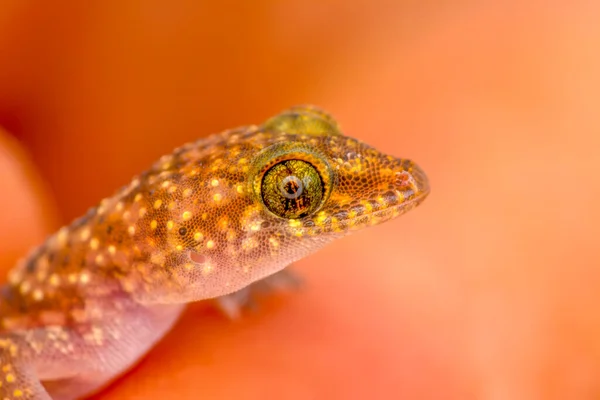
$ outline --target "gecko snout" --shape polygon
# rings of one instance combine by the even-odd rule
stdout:
[[[357,167],[347,169],[348,173],[340,177],[339,185],[340,191],[344,191],[344,195],[334,198],[332,202],[335,207],[332,216],[338,221],[342,221],[351,229],[358,229],[364,226],[380,223],[400,215],[415,207],[423,201],[429,193],[428,179],[422,169],[413,162],[405,159],[395,159],[386,155],[382,160],[383,168],[362,170]]]

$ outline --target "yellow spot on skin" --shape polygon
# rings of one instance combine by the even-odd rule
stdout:
[[[203,234],[199,232],[196,232],[194,235],[194,240],[198,241],[198,242],[202,240],[203,238]]]
[[[32,294],[33,299],[36,301],[41,301],[44,297],[44,293],[39,289],[35,289]]]
[[[22,397],[24,393],[23,392],[23,391],[19,389],[15,389],[13,392],[13,395],[16,397]]]
[[[302,224],[299,220],[291,219],[290,219],[288,223],[290,227],[297,228],[295,227],[300,227]]]
[[[168,193],[172,194],[176,192],[177,190],[177,186],[173,186],[175,185],[171,186],[170,186],[168,190]]]
[[[143,208],[140,208],[138,213],[140,218],[144,216],[146,214],[147,210],[145,207],[141,207]]]
[[[202,215],[202,219],[205,220],[207,219],[207,213],[203,213]]]
[[[279,242],[276,238],[272,237],[269,238],[269,242],[274,248],[278,248],[279,246]]]
[[[80,235],[80,239],[83,241],[84,241],[88,240],[91,234],[91,232],[89,228],[84,228],[86,229],[83,229]]]
[[[104,263],[104,256],[102,254],[98,254],[95,258],[95,263],[101,265]]]
[[[334,217],[331,218],[331,223],[335,230],[339,229],[339,222],[338,218]]]
[[[96,211],[97,214],[100,215],[106,212],[106,207],[107,199],[103,199],[98,207]]]
[[[21,283],[20,288],[20,293],[22,294],[26,294],[30,291],[31,287],[31,286],[30,282],[26,281],[25,281]]]
[[[64,227],[60,229],[57,236],[58,244],[62,247],[66,245],[68,238],[68,228]]]
[[[176,248],[176,250],[180,251],[183,250],[183,246],[181,245],[177,245]]]
[[[98,249],[99,245],[99,240],[96,238],[92,238],[90,242],[90,245],[91,249],[95,250]]]
[[[327,219],[327,214],[323,211],[319,213],[316,219],[317,224],[323,224]]]
[[[59,276],[55,273],[54,273],[50,276],[49,281],[49,282],[51,285],[56,287],[57,286],[60,284],[60,280]]]
[[[89,283],[90,279],[90,275],[88,273],[84,272],[83,271],[80,275],[79,279],[82,284],[86,284]]]
[[[167,223],[167,228],[168,230],[172,230],[174,226],[174,222],[170,220]]]
[[[190,219],[191,219],[192,215],[193,214],[189,211],[185,211],[184,213],[183,211],[182,217],[184,221],[186,221]]]
[[[216,193],[213,197],[214,201],[217,202],[221,201],[222,199],[222,195],[220,193]]]
[[[134,235],[135,233],[135,227],[132,225],[128,227],[128,232],[130,235]]]
[[[12,366],[11,364],[7,364],[3,366],[2,369],[3,372],[8,372],[12,370]]]
[[[151,229],[153,229],[153,230],[157,228],[157,226],[158,222],[156,220],[152,220],[150,224]]]
[[[187,271],[191,271],[194,267],[194,265],[190,263],[186,263],[184,266],[184,269]]]
[[[124,206],[123,202],[119,201],[116,205],[115,207],[116,211],[117,211],[121,212]]]
[[[161,186],[164,188],[167,188],[170,184],[171,182],[167,180],[168,181],[164,181]]]
[[[214,188],[215,187],[219,186],[219,181],[217,179],[213,179],[211,182],[211,184]]]
[[[225,230],[228,228],[229,221],[228,220],[227,216],[223,216],[219,221],[218,224],[220,229]]]
[[[110,245],[108,248],[108,252],[112,255],[114,255],[116,252],[116,247],[114,245]]]
[[[236,234],[234,230],[233,229],[229,229],[227,233],[226,238],[228,241],[232,241],[236,238]]]
[[[215,244],[214,243],[212,240],[210,240],[206,243],[206,247],[209,249],[213,248]]]
[[[15,381],[15,376],[12,374],[10,374],[12,373],[6,374],[6,378],[5,376],[6,382],[11,383]]]
[[[192,189],[188,188],[183,191],[183,196],[185,197],[189,197],[192,193]]]
[[[135,195],[134,200],[136,202],[137,202],[141,201],[143,196],[141,195],[143,194],[139,193]]]
[[[243,240],[241,246],[243,250],[248,251],[253,249],[257,247],[258,245],[258,240],[254,237],[250,237]]]
[[[214,266],[209,262],[206,262],[203,266],[202,270],[202,274],[204,275],[208,275],[214,270]]]
[[[168,209],[171,210],[173,210],[175,208],[176,204],[175,202],[170,202],[168,205]]]
[[[77,274],[76,274],[73,273],[68,275],[68,279],[69,283],[73,284],[77,282],[78,278]]]
[[[153,206],[155,210],[160,208],[162,204],[162,200],[159,199],[155,201]]]
[[[131,212],[128,210],[126,210],[123,214],[123,219],[125,220],[129,220],[131,216]]]
[[[401,203],[405,201],[405,197],[404,193],[403,193],[399,191],[395,191],[395,192],[398,197],[398,202]]]

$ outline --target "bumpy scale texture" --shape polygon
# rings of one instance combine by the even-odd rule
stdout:
[[[9,273],[8,283],[0,289],[0,399],[76,399],[100,389],[139,359],[175,323],[184,303],[227,295],[275,273],[344,234],[389,220],[417,206],[430,192],[425,175],[412,161],[388,156],[359,141],[342,134],[333,118],[313,106],[294,107],[258,126],[250,126],[226,131],[178,148],[80,218],[61,229],[36,248]]]

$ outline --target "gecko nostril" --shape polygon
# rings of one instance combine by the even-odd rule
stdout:
[[[194,262],[194,263],[201,264],[205,263],[207,261],[207,257],[204,255],[194,251],[190,251],[189,256],[190,260]]]
[[[406,185],[410,178],[410,174],[409,174],[405,171],[401,171],[403,172],[397,172],[395,175],[395,183],[398,185]]]
[[[395,173],[395,178],[394,182],[398,189],[404,191],[410,191],[416,194],[419,190],[419,186],[412,174],[406,171],[405,171]]]

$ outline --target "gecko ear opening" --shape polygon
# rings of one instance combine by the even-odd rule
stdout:
[[[207,257],[204,255],[200,253],[194,251],[190,251],[189,254],[189,259],[193,262],[197,264],[203,264],[207,261]]]

